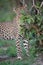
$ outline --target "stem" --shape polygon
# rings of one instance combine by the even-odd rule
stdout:
[[[33,7],[35,5],[35,1],[33,0]]]
[[[40,9],[43,5],[43,0],[40,6]]]
[[[25,5],[25,0],[23,0],[23,5]]]

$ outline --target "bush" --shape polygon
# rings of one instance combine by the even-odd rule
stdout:
[[[31,50],[30,50],[30,54],[34,55],[35,54],[39,51],[40,49],[39,50],[37,48],[39,48],[39,46],[41,46],[42,45],[43,46],[43,16],[42,15],[43,10],[42,9],[40,9],[40,7],[38,8],[40,13],[37,12],[37,13],[34,12],[34,9],[36,10],[35,8],[32,8],[32,10],[30,11],[30,14],[28,13],[28,14],[25,14],[26,15],[22,14],[22,16],[20,20],[21,25],[20,26],[21,26],[21,32],[20,31],[21,35],[23,35],[23,37],[29,41],[29,45],[31,46],[29,47]],[[25,12],[22,12],[25,13]],[[41,47],[40,48],[41,48]]]

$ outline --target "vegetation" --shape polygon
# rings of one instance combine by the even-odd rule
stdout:
[[[9,22],[14,20],[13,19],[16,15],[16,13],[12,11],[13,12],[8,11],[10,12],[6,12],[1,10],[0,13],[0,22],[4,22],[9,21]]]
[[[43,51],[42,48],[43,50],[42,45],[43,47],[43,13],[42,15],[43,10],[42,12],[43,9],[40,9],[43,7],[40,8],[39,2],[37,7],[37,5],[34,6],[33,5],[28,14],[25,14],[25,11],[20,12],[22,13],[22,15],[20,20],[21,26],[20,24],[21,28],[21,33],[20,31],[21,35],[25,38],[23,39],[27,39],[30,46],[29,49],[30,47],[30,55],[34,55],[33,56],[38,52],[41,50],[42,50],[42,53]],[[38,10],[37,8],[38,6]],[[39,11],[39,12],[38,13],[38,11]]]
[[[15,40],[0,40],[0,47],[5,46],[7,46],[10,45],[8,46],[12,45],[12,47],[15,43]]]
[[[19,39],[22,40],[20,42],[22,50],[22,52],[23,60],[18,60],[14,58],[14,60],[12,59],[9,60],[9,59],[6,61],[0,62],[0,65],[33,65],[36,61],[37,56],[41,53],[43,53],[43,4],[42,0],[35,0],[37,1],[33,0],[28,0],[30,1],[26,0],[27,7],[26,10],[22,10],[20,11],[22,15],[20,19],[20,27],[21,25],[20,33],[23,38],[24,39]],[[16,14],[13,10],[13,8],[17,9],[15,8],[20,7],[21,4],[23,6],[23,2],[21,3],[20,0],[18,1],[19,0],[14,1],[16,0],[0,0],[0,22],[4,22],[9,21],[10,22],[11,21],[12,23],[14,16],[15,18]],[[0,39],[0,56],[3,55],[1,56],[6,55],[10,57],[17,57],[16,41],[14,40],[6,40]],[[29,58],[26,54],[26,52],[23,45],[23,40],[25,39],[28,40],[29,50],[28,49],[29,53]],[[2,49],[5,47],[8,49],[6,50]],[[32,4],[32,1],[36,1],[34,2]]]
[[[13,19],[16,15],[16,14],[13,10],[13,8],[12,1],[8,0],[3,0],[5,1],[1,0],[0,1],[0,22],[13,21]]]
[[[4,41],[0,40],[0,55],[5,55],[3,54],[10,56],[16,56],[17,55],[16,51],[16,47],[15,40],[2,40]],[[5,51],[4,49],[5,47]],[[6,49],[7,47],[7,51]],[[1,49],[1,47],[2,47],[2,48]]]
[[[27,59],[27,60],[15,60],[15,61],[13,61],[13,63],[10,60],[9,61],[5,61],[5,62],[0,62],[0,65],[33,65],[34,62],[32,62],[30,61],[30,62],[28,62],[29,60]],[[31,63],[30,62],[31,62]]]
[[[17,53],[16,46],[12,47],[14,46],[12,46],[8,48],[6,52],[8,56],[12,57],[16,57],[17,55]]]

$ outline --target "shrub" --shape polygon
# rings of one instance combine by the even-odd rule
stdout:
[[[21,26],[21,32],[20,33],[21,33],[21,35],[23,35],[23,37],[29,41],[29,45],[31,46],[29,47],[31,50],[30,50],[30,54],[32,54],[33,55],[37,53],[37,51],[39,51],[40,49],[39,50],[37,48],[39,48],[39,46],[42,46],[43,45],[43,16],[42,15],[43,10],[42,9],[40,9],[40,7],[38,8],[39,9],[40,13],[38,13],[38,12],[36,13],[34,11],[35,8],[34,8],[30,11],[30,14],[26,14],[24,15],[23,13],[21,19],[20,19],[21,25],[20,26]],[[25,12],[22,12],[25,13]],[[41,47],[40,48],[41,48]]]

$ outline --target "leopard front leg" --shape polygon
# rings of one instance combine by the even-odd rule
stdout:
[[[20,41],[19,36],[16,41],[16,45],[17,51],[17,59],[20,59],[21,61],[22,57],[22,51],[20,43]]]

